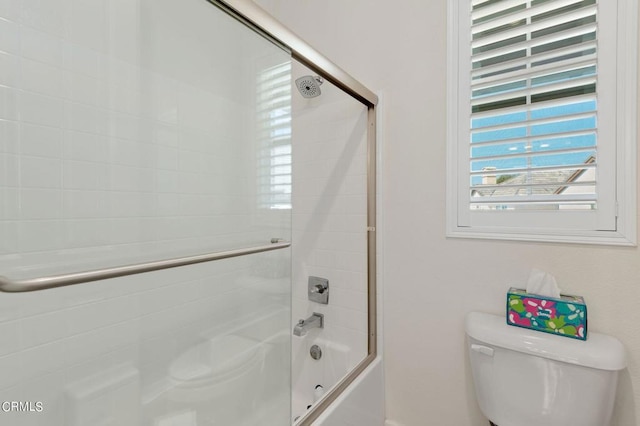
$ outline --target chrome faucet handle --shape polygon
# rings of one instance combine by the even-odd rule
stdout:
[[[329,283],[328,279],[318,277],[310,276],[308,280],[308,299],[311,301],[323,304],[328,304],[329,294]]]
[[[326,290],[324,286],[320,284],[317,284],[311,288],[309,292],[314,293],[323,294],[325,290]]]

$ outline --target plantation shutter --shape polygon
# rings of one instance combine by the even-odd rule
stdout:
[[[519,225],[555,227],[576,224],[585,229],[615,229],[615,179],[600,172],[601,164],[606,162],[615,176],[615,149],[604,145],[614,145],[615,131],[613,124],[603,124],[602,105],[615,106],[615,86],[604,97],[600,62],[609,54],[603,52],[599,23],[602,15],[595,0],[471,0],[469,44],[466,49],[468,65],[468,107],[468,151],[465,155],[469,181],[462,184],[467,213],[462,213],[463,221],[477,213],[500,212],[521,213],[520,218],[531,222]],[[530,213],[557,211],[579,213],[554,225]]]
[[[291,116],[291,63],[287,62],[267,69],[260,73],[257,86],[258,130],[259,153],[258,158],[258,179],[259,207],[267,209],[291,209],[292,171]]]

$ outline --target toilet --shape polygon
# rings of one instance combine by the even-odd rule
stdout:
[[[467,342],[476,397],[482,413],[496,426],[609,426],[614,404],[619,371],[626,367],[625,355],[623,345],[613,337],[596,333],[589,333],[588,340],[584,341],[507,325],[504,317],[471,311],[466,317],[465,323]]]
[[[251,410],[257,403],[256,399],[259,394],[260,374],[264,365],[265,355],[265,346],[255,340],[235,335],[224,335],[199,343],[178,356],[169,367],[168,378],[170,386],[167,397],[174,407],[183,407],[195,410],[198,420],[197,424],[240,424],[242,419],[250,414]]]

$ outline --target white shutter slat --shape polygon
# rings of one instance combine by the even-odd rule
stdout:
[[[573,69],[586,68],[586,67],[596,65],[596,55],[593,54],[580,57],[576,60],[569,63],[561,63],[559,64],[554,62],[535,67],[535,71],[528,69],[520,69],[486,77],[481,76],[486,71],[482,69],[472,73],[481,77],[472,81],[471,89],[475,90],[499,84],[505,84],[515,80],[520,80],[524,77],[535,78]],[[587,48],[595,49],[596,43],[590,44]]]
[[[593,23],[558,32],[554,32],[538,38],[519,42],[514,42],[508,45],[491,48],[489,46],[478,52],[472,54],[473,62],[484,60],[495,57],[522,50],[530,49],[549,44],[558,41],[587,35],[595,32],[597,25]]]
[[[596,202],[590,194],[573,194],[553,195],[520,196],[506,196],[494,197],[489,201],[485,201],[477,197],[471,197],[470,202],[472,204],[501,204],[521,204],[525,203],[532,204],[537,204],[548,203],[552,204],[585,203],[591,203]]]
[[[598,44],[594,41],[590,41],[584,43],[573,45],[539,54],[535,55],[530,55],[529,58],[518,58],[479,67],[472,69],[471,75],[474,80],[482,79],[486,74],[488,78],[492,78],[491,74],[498,74],[503,79],[509,79],[507,72],[514,73],[513,68],[521,68],[525,66],[525,70],[519,69],[514,72],[524,75],[527,70],[531,71],[531,67],[535,66],[536,68],[545,66],[545,63],[552,63],[552,66],[559,68],[563,66],[570,67],[575,64],[592,60],[595,64],[596,57],[595,53],[587,53],[595,50]]]
[[[534,16],[560,9],[567,6],[582,3],[582,0],[554,0],[524,10],[520,10],[505,16],[479,24],[472,25],[472,35],[507,25],[514,22],[527,19]],[[563,21],[577,19],[594,14],[588,11],[589,6],[561,15]],[[481,13],[476,13],[472,12],[472,20],[475,21],[479,18],[483,17]],[[593,5],[591,9],[595,8]]]
[[[552,107],[567,105],[567,99],[559,99],[550,100],[538,103],[534,106],[529,105],[519,106],[501,109],[499,112],[500,116],[513,114],[524,113],[531,111],[535,111]],[[574,104],[596,100],[595,94],[583,94],[571,98],[571,103]],[[484,119],[496,117],[497,111],[487,111],[485,112],[478,112],[473,114],[473,122]],[[479,126],[471,128],[472,131],[489,126]]]
[[[472,189],[476,191],[483,191],[503,189],[512,189],[545,188],[556,189],[558,186],[558,184],[552,185],[545,183],[533,183],[529,184],[498,184],[488,185],[482,184],[473,186]],[[571,182],[565,182],[561,185],[564,187],[584,187],[596,185],[594,180],[587,180],[589,181]]]
[[[572,20],[577,20],[587,18],[592,16],[596,16],[597,8],[595,5],[581,9],[569,14],[557,16],[527,25],[518,26],[511,29],[484,36],[480,36],[471,42],[471,48],[475,49],[507,39],[523,35],[528,35],[543,30],[555,27]]]
[[[594,130],[588,130],[586,131],[582,130],[580,131],[570,131],[560,132],[544,135],[540,135],[523,137],[507,138],[484,142],[475,142],[470,146],[474,148],[476,147],[496,145],[503,145],[521,142],[529,142],[533,141],[538,142],[544,142],[548,140],[580,136],[595,135]]]
[[[510,100],[521,97],[527,97],[565,90],[565,89],[578,88],[594,84],[595,84],[598,79],[594,76],[575,79],[565,82],[561,82],[538,87],[531,87],[520,90],[515,90],[495,95],[479,97],[471,101],[471,106],[480,106],[496,102]]]
[[[562,149],[539,151],[532,155],[532,152],[522,152],[506,154],[501,154],[482,156],[475,157],[476,162],[482,162],[494,160],[502,160],[524,158],[536,158],[553,155],[564,154],[573,154],[593,152],[595,147],[589,146],[585,147],[581,147]]]
[[[542,166],[531,168],[522,168],[502,169],[499,171],[507,171],[514,174],[520,173],[540,171],[574,170],[575,168],[586,169],[596,168],[597,163],[586,163],[577,165],[573,164],[557,166]],[[470,171],[470,175],[475,176],[486,176],[497,173],[494,171],[480,170],[478,171]]]
[[[473,7],[473,18],[472,18],[474,22],[480,19],[515,8],[519,6],[526,6],[530,0],[504,0],[493,4],[478,8]]]
[[[470,130],[472,135],[495,131],[519,129],[525,127],[531,127],[535,125],[558,123],[564,122],[569,118],[573,120],[584,118],[593,118],[596,116],[594,111],[587,111],[587,112],[565,115],[559,115],[550,117],[546,117],[538,119],[531,119],[524,121],[516,121],[505,124],[499,124]],[[475,146],[477,144],[473,143],[471,144]]]

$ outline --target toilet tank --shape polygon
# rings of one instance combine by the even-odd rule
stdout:
[[[619,371],[626,367],[624,349],[621,343],[613,337],[596,333],[590,333],[587,342],[506,325],[505,317],[476,312],[467,314],[465,325],[476,397],[483,414],[497,426],[609,426],[612,415]]]

